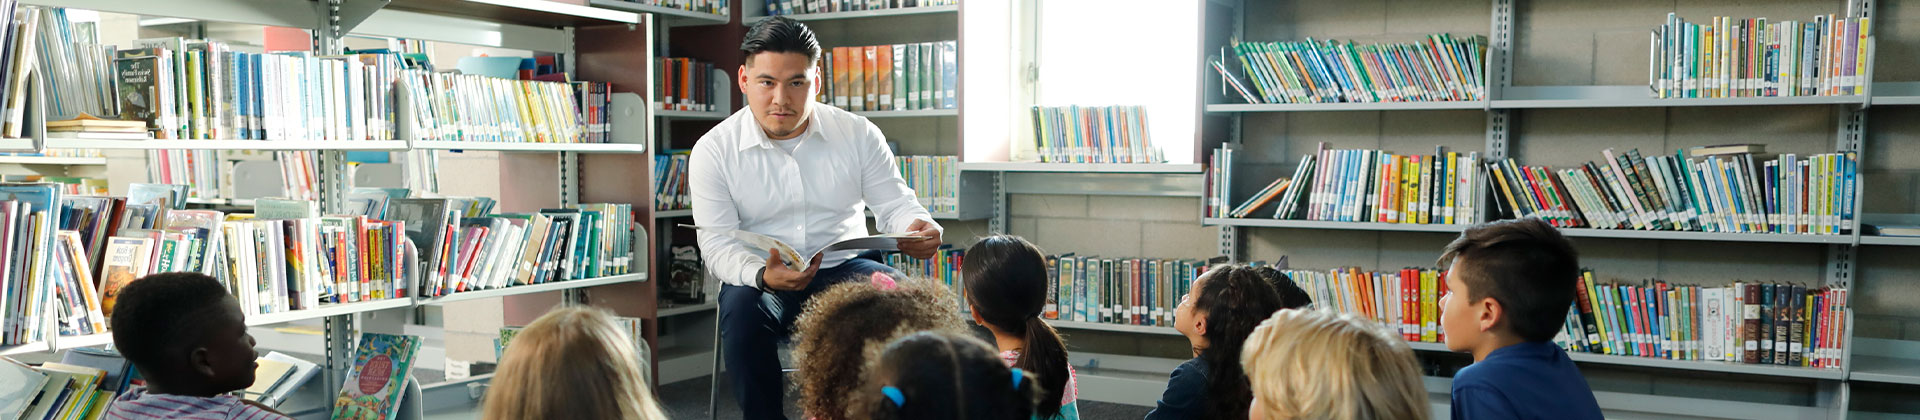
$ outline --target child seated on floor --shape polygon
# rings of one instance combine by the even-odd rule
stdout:
[[[1564,350],[1550,342],[1560,331],[1568,309],[1575,299],[1579,262],[1574,247],[1556,228],[1537,218],[1500,221],[1471,226],[1445,248],[1439,264],[1449,266],[1445,280],[1448,292],[1440,301],[1441,324],[1449,350],[1470,353],[1476,362],[1456,372],[1451,385],[1451,418],[1458,420],[1491,419],[1599,419],[1603,416],[1588,384]]]
[[[1017,367],[1037,377],[1044,398],[1036,408],[1035,419],[1078,420],[1077,385],[1064,342],[1057,332],[1040,317],[1048,295],[1048,268],[1045,255],[1037,246],[1017,236],[997,235],[981,239],[966,251],[961,271],[971,315],[974,321],[991,332],[1002,357],[1010,367]]]
[[[136,367],[147,385],[126,391],[113,402],[104,419],[290,419],[284,413],[229,394],[254,383],[257,356],[240,307],[221,282],[200,273],[161,273],[134,281],[119,292],[110,323],[115,348]]]
[[[1411,349],[1398,334],[1387,331],[1380,323],[1349,314],[1313,310],[1288,309],[1279,311],[1255,328],[1247,340],[1240,361],[1249,378],[1254,396],[1249,414],[1252,420],[1320,419],[1331,420],[1360,420],[1375,419],[1420,420],[1428,418],[1428,403],[1419,368]]]
[[[801,397],[800,406],[807,417],[825,420],[864,419],[863,411],[855,411],[849,397],[859,390],[867,368],[889,341],[918,331],[934,331],[964,334],[968,331],[960,319],[957,298],[945,287],[930,281],[910,279],[896,280],[877,272],[869,282],[853,282],[836,285],[812,298],[795,324],[796,343],[793,352],[796,368],[793,379],[799,386]]]
[[[1019,368],[1010,368],[1001,363],[990,347],[978,339],[953,333],[921,332],[894,341],[885,348],[858,398],[865,414],[859,418],[877,420],[911,419],[916,420],[1000,420],[1029,418],[1041,396],[1034,377]]]
[[[482,418],[489,420],[525,419],[613,419],[666,420],[644,382],[644,374],[631,339],[604,309],[581,306],[568,306],[555,309],[539,318],[515,335],[493,380],[483,405]]]
[[[1145,417],[1150,420],[1196,419],[1245,419],[1253,396],[1239,362],[1242,346],[1254,327],[1277,310],[1286,309],[1290,303],[1304,306],[1311,302],[1303,295],[1284,297],[1276,289],[1276,285],[1291,285],[1291,281],[1274,269],[1241,265],[1220,265],[1214,267],[1193,282],[1189,293],[1181,299],[1175,311],[1175,329],[1187,338],[1193,350],[1194,358],[1181,364],[1170,376],[1167,388],[1153,410]]]

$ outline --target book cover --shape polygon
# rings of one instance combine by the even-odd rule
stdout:
[[[861,110],[870,111],[880,110],[880,96],[883,85],[879,74],[883,71],[880,61],[879,51],[880,46],[862,46],[856,54],[862,54],[857,62],[862,66],[856,73],[860,77],[857,82],[861,85],[860,89],[864,94],[864,100],[857,108]]]
[[[373,420],[394,418],[399,408],[399,397],[404,390],[415,356],[421,345],[421,339],[415,336],[362,333],[355,351],[355,357],[339,395],[335,400],[330,418],[335,419]]]
[[[848,105],[842,109],[853,111],[865,111],[868,103],[866,90],[869,85],[866,74],[869,67],[867,49],[863,47],[849,47],[847,86]]]
[[[875,69],[878,73],[876,77],[875,86],[878,92],[874,110],[893,110],[894,97],[897,61],[894,55],[896,45],[882,45],[873,47],[876,51],[875,56],[876,60]]]

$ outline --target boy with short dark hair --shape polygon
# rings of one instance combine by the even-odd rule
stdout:
[[[1438,263],[1448,267],[1446,282],[1449,292],[1441,301],[1441,322],[1449,350],[1473,354],[1475,363],[1459,371],[1452,381],[1451,406],[1452,419],[1601,419],[1601,412],[1589,386],[1565,352],[1550,342],[1560,329],[1575,296],[1578,256],[1570,243],[1553,227],[1536,217],[1487,223],[1471,227],[1446,247]]]
[[[254,340],[247,332],[240,306],[217,280],[198,273],[164,273],[144,277],[123,288],[110,321],[116,349],[138,369],[147,386],[129,390],[115,400],[105,419],[234,419],[239,420],[290,419],[287,415],[228,394],[250,386],[255,378]]]

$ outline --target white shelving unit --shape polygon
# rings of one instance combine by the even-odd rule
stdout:
[[[651,14],[661,17],[661,23],[673,26],[695,26],[725,24],[732,20],[729,16],[645,4],[619,0],[591,0],[589,6],[599,8]]]
[[[459,292],[443,296],[423,298],[415,298],[414,303],[421,305],[432,305],[469,300],[539,293],[631,282],[646,281],[647,273],[634,273],[622,275],[587,279],[570,280],[529,285],[516,286],[485,290]]]
[[[54,148],[105,149],[112,150],[265,150],[298,151],[322,150],[333,151],[398,151],[408,149],[407,142],[398,140],[161,140],[157,139],[141,140],[110,140],[51,137],[46,140],[45,147]]]
[[[647,146],[642,143],[540,143],[445,141],[415,140],[409,142],[412,148],[427,150],[477,150],[515,152],[563,152],[586,153],[647,153]]]
[[[933,117],[953,117],[959,115],[959,109],[923,109],[918,110],[878,111],[850,111],[854,114],[862,116],[870,119],[881,118]]]
[[[871,10],[825,13],[801,13],[782,16],[801,21],[817,21],[874,18],[934,14],[957,14],[960,6],[956,5],[948,6],[930,6]],[[764,0],[746,0],[742,2],[744,14],[743,21],[747,26],[770,17],[765,15]]]
[[[369,312],[409,307],[413,305],[413,300],[409,298],[389,298],[378,300],[351,303],[322,305],[314,309],[298,310],[286,312],[255,315],[247,317],[246,326],[259,326],[364,313]]]
[[[28,165],[49,165],[92,166],[107,165],[107,160],[103,157],[60,157],[38,156],[0,156],[0,163]]]
[[[8,356],[22,354],[26,354],[49,351],[50,347],[47,342],[33,342],[24,344],[7,346],[0,346],[0,356]]]
[[[1195,163],[1191,164],[1170,163],[1156,164],[1104,163],[1049,163],[1027,162],[961,162],[960,166],[963,171],[1012,172],[1059,172],[1092,173],[1201,173],[1204,165]]]
[[[655,110],[654,112],[656,117],[672,119],[695,120],[724,120],[733,114],[721,111],[690,111],[668,110]]]

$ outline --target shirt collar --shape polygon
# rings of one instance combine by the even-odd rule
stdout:
[[[747,114],[745,124],[752,137],[740,142],[739,149],[743,151],[757,147],[772,149],[777,148],[759,125],[752,110],[749,106],[741,111]],[[830,111],[823,108],[829,108],[821,104],[809,101],[808,105],[811,110],[807,127],[801,135],[791,140],[798,140],[810,136],[815,136],[819,138],[828,138],[823,132],[827,129],[822,122],[822,113]]]
[[[1494,350],[1488,354],[1487,359],[1514,357],[1524,358],[1527,357],[1537,357],[1549,355],[1559,348],[1550,342],[1522,342]]]

